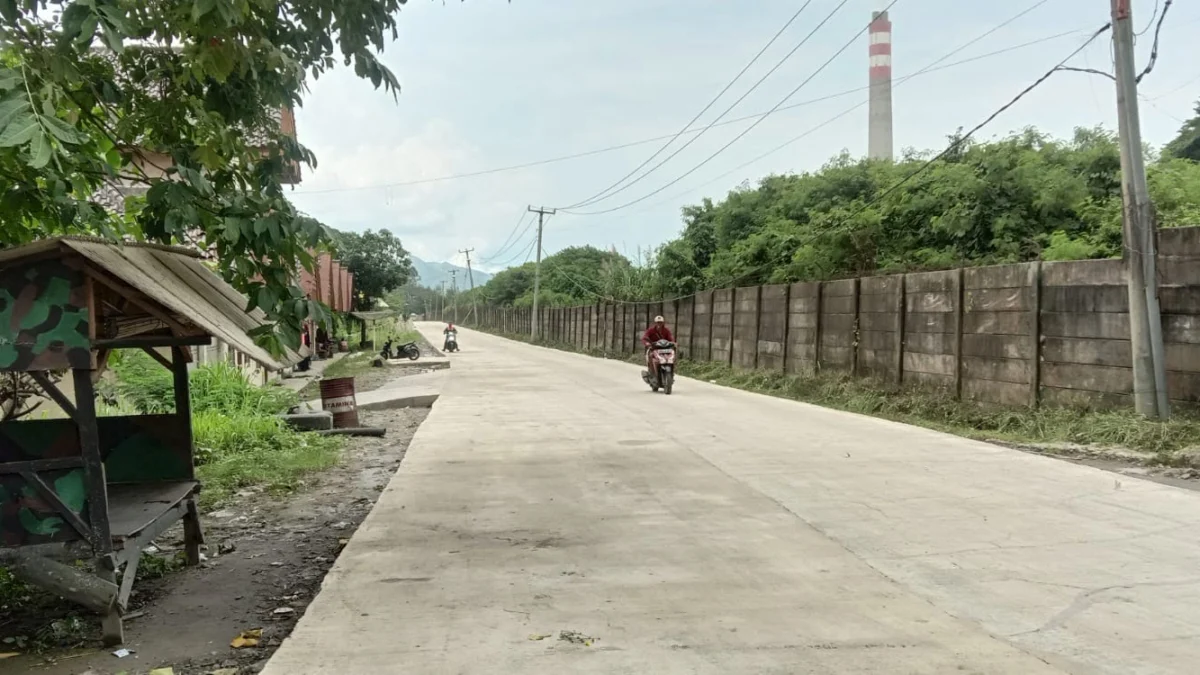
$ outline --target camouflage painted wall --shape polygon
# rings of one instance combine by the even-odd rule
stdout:
[[[152,416],[110,417],[99,418],[99,438],[108,484],[188,480],[194,478],[192,451],[185,428],[171,415]],[[4,547],[74,540],[78,536],[57,512],[48,504],[17,474],[0,474],[0,541]],[[77,426],[69,418],[19,421],[0,424],[0,464],[46,458],[75,457],[81,455]],[[72,510],[83,515],[85,522],[89,522],[83,469],[38,472],[40,476]]]
[[[0,272],[0,371],[56,370],[68,368],[90,368],[91,362],[87,298],[83,274],[66,266],[59,260],[46,260],[6,268]]]

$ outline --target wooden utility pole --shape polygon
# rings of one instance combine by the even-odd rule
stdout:
[[[1165,419],[1170,415],[1166,386],[1165,357],[1157,283],[1156,258],[1156,229],[1153,206],[1149,197],[1141,137],[1137,90],[1138,78],[1135,69],[1131,0],[1110,0],[1111,4],[1115,74],[1117,94],[1123,198],[1123,255],[1127,274],[1135,409],[1147,417]]]
[[[538,331],[538,314],[540,283],[540,269],[542,254],[542,248],[544,216],[556,214],[556,209],[536,208],[529,206],[528,211],[538,214],[538,228],[536,246],[536,255],[534,289],[534,293],[532,310],[533,314],[531,325],[531,338],[536,340]]]
[[[471,263],[470,254],[475,250],[472,248],[459,251],[466,256],[466,260],[471,294],[472,306],[471,312],[468,316],[468,321],[473,313],[478,321],[477,304],[474,292],[473,272]]]

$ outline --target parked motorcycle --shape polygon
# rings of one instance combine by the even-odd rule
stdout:
[[[457,331],[451,331],[446,334],[444,348],[448,352],[455,352],[459,351],[457,340]]]
[[[667,340],[658,340],[651,347],[651,357],[655,366],[654,375],[649,371],[643,371],[643,380],[651,387],[652,391],[657,392],[661,389],[667,396],[672,393],[675,374],[676,345],[672,342]]]
[[[413,361],[420,357],[420,352],[416,342],[410,342],[393,349],[394,338],[388,338],[380,352],[380,356],[385,360],[394,359],[398,359],[402,357],[406,357]]]

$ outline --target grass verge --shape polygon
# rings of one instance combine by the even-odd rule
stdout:
[[[925,427],[979,440],[1002,441],[1053,453],[1070,454],[1067,444],[1133,451],[1137,456],[1120,456],[1124,459],[1152,465],[1200,468],[1200,417],[1189,413],[1178,413],[1165,423],[1148,419],[1131,410],[1097,410],[1081,408],[1049,407],[1034,409],[985,406],[969,401],[961,401],[941,390],[890,386],[868,379],[826,374],[796,375],[737,369],[718,363],[681,361],[678,368],[681,375],[720,385]],[[615,354],[599,350],[580,350],[568,344],[537,340],[533,344],[592,356],[641,363],[641,355]],[[502,335],[510,339],[530,342],[528,335]]]

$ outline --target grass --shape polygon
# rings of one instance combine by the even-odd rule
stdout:
[[[206,509],[230,500],[240,489],[261,488],[273,494],[287,493],[301,487],[308,475],[330,468],[339,462],[343,439],[293,431],[276,417],[246,414],[231,415],[215,412],[206,412],[193,415],[193,430],[197,452],[198,475],[204,486],[202,497]]]
[[[1200,447],[1200,417],[1187,413],[1178,413],[1165,423],[1148,419],[1131,410],[1099,410],[1059,407],[1045,407],[1036,409],[987,406],[955,399],[950,393],[938,390],[891,386],[867,379],[828,374],[789,375],[773,372],[736,369],[724,364],[681,360],[678,367],[681,375],[725,386],[920,426],[980,440],[995,440],[1027,445],[1074,444],[1137,451],[1145,463],[1168,466],[1196,466],[1200,455],[1183,451]],[[579,350],[572,345],[538,339],[537,345],[641,364],[642,354],[609,353],[602,350]],[[528,335],[504,335],[509,338],[529,342]]]

